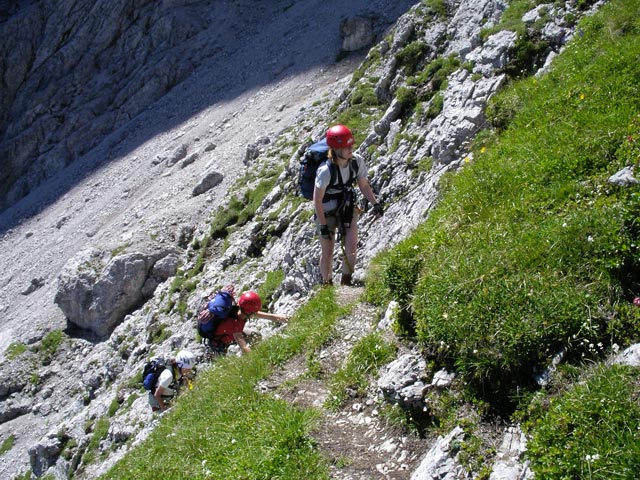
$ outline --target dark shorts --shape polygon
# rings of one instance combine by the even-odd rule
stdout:
[[[213,354],[218,355],[224,355],[228,349],[228,345],[226,345],[220,342],[216,342],[216,341],[210,338],[204,338],[203,341],[205,345]]]
[[[328,228],[330,232],[335,233],[338,226],[338,221],[339,219],[337,215],[330,213],[325,215],[326,220]],[[353,213],[352,224],[357,222],[359,218],[359,213],[357,208],[355,208]],[[320,226],[317,216],[315,218],[316,227],[316,231],[319,236],[320,234]]]

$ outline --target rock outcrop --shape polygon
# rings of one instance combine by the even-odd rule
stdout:
[[[179,260],[175,252],[164,251],[151,254],[136,252],[116,256],[105,261],[104,257],[110,255],[95,249],[91,249],[80,253],[68,262],[58,280],[58,290],[54,300],[64,313],[70,323],[82,329],[89,330],[102,337],[110,334],[123,319],[125,314],[142,304],[146,299],[150,298],[158,285],[176,273]]]
[[[7,160],[0,167],[0,212],[93,147],[104,135],[118,128],[191,74],[204,57],[213,54],[203,38],[197,48],[184,50],[185,41],[197,36],[216,18],[216,8],[201,8],[196,16],[189,9],[199,8],[196,2],[186,2],[178,9],[170,2],[159,8],[154,1],[105,1],[95,2],[24,2],[0,27],[0,33],[5,40],[0,51],[1,64],[12,66],[3,73],[0,91],[0,157]]]

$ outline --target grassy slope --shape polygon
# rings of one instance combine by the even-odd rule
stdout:
[[[314,415],[313,411],[300,411],[283,401],[258,393],[255,387],[258,381],[268,376],[275,366],[284,362],[299,351],[306,352],[310,359],[332,331],[331,327],[337,318],[347,313],[336,305],[332,290],[323,290],[296,313],[289,323],[286,337],[274,337],[255,347],[250,356],[224,358],[216,361],[215,366],[199,375],[194,388],[183,395],[169,414],[163,417],[160,424],[143,444],[131,452],[103,477],[113,479],[180,478],[289,479],[312,478],[317,479],[328,478],[323,460],[308,440],[307,432],[313,425]]]
[[[417,336],[442,362],[454,365],[476,382],[500,383],[505,376],[516,379],[564,348],[571,354],[585,353],[570,341],[574,334],[591,342],[625,342],[638,334],[636,313],[622,308],[639,292],[637,220],[640,207],[637,187],[619,189],[607,183],[608,177],[628,164],[638,164],[638,148],[628,148],[639,142],[640,82],[640,43],[638,39],[637,1],[626,1],[583,23],[583,33],[556,62],[554,72],[540,79],[526,79],[516,84],[493,103],[494,115],[513,117],[506,132],[480,135],[473,162],[448,181],[439,207],[419,230],[397,248],[381,256],[376,262],[383,275],[374,275],[368,291],[387,299],[396,298],[412,311]]]
[[[640,292],[640,214],[640,194],[637,186],[621,188],[608,184],[607,179],[626,165],[640,166],[640,1],[620,0],[607,5],[599,14],[582,22],[578,36],[554,64],[553,73],[519,81],[494,99],[488,118],[505,130],[484,132],[478,137],[471,163],[459,174],[448,179],[439,207],[412,237],[376,260],[368,290],[369,298],[399,299],[407,312],[403,328],[417,337],[434,364],[456,370],[464,378],[473,398],[482,399],[502,415],[529,409],[527,393],[535,390],[534,374],[542,371],[553,356],[561,352],[567,365],[582,365],[583,359],[597,359],[614,349],[640,340],[640,309],[630,303]],[[536,442],[534,467],[547,478],[581,478],[588,470],[585,458],[593,452],[587,442],[573,438],[578,431],[591,431],[591,437],[602,437],[602,425],[607,424],[608,456],[613,463],[628,463],[628,468],[602,468],[593,478],[637,478],[640,417],[634,394],[625,408],[581,417],[579,425],[547,429],[564,433],[554,437],[536,433],[535,426],[551,423],[544,408],[527,418]],[[600,377],[626,377],[627,390],[633,392],[639,375],[617,370],[578,378],[601,386]],[[556,450],[548,448],[550,439],[563,442]],[[576,421],[568,415],[557,414],[563,422]],[[607,397],[598,391],[587,389],[595,398]],[[616,387],[616,399],[626,389]],[[635,433],[622,439],[625,429]],[[618,416],[625,409],[629,417]],[[617,448],[625,452],[616,458]]]
[[[496,124],[509,125],[505,131],[480,136],[473,162],[447,182],[441,206],[413,237],[377,259],[368,289],[371,298],[398,299],[409,311],[404,328],[417,334],[434,366],[443,365],[458,371],[474,389],[469,394],[490,401],[485,392],[501,392],[493,398],[495,408],[516,407],[531,429],[534,466],[548,478],[562,478],[563,472],[579,479],[592,465],[584,459],[599,448],[588,422],[605,419],[613,432],[626,425],[632,435],[611,439],[601,435],[606,443],[637,455],[638,412],[632,395],[637,376],[625,370],[564,374],[565,381],[586,381],[588,395],[578,389],[558,386],[514,401],[514,388],[532,377],[532,368],[544,366],[552,355],[565,348],[568,360],[601,355],[616,341],[623,346],[639,338],[638,310],[628,307],[631,296],[638,293],[637,217],[639,203],[637,188],[619,189],[606,184],[606,178],[627,163],[638,164],[640,84],[639,0],[618,1],[581,27],[584,33],[557,61],[553,75],[521,81],[497,98],[490,114]],[[310,356],[330,332],[330,326],[340,312],[327,289],[303,308],[291,323],[286,339],[273,337],[255,349],[251,356],[223,360],[199,377],[196,388],[186,394],[142,445],[130,452],[104,478],[315,478],[328,478],[326,466],[307,439],[314,415],[255,392],[254,384],[300,349]],[[630,404],[618,404],[617,415],[605,408],[598,418],[589,406],[608,396],[633,398]],[[630,456],[618,455],[619,464],[600,470],[602,479],[615,470],[618,478],[632,478],[632,467],[622,465]],[[579,425],[583,442],[565,449],[574,432],[548,426],[556,424]],[[548,398],[557,396],[554,409],[550,412]],[[572,460],[555,457],[572,451]],[[615,456],[602,452],[597,461]],[[553,441],[559,448],[541,448]]]

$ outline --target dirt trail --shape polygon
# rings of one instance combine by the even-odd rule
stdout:
[[[334,374],[340,369],[359,340],[375,330],[379,314],[373,306],[358,301],[363,291],[362,287],[336,287],[337,299],[340,305],[355,304],[349,316],[338,320],[328,341],[323,347],[318,356],[320,375],[308,374],[308,364],[304,354],[294,357],[263,382],[260,387],[295,405],[306,408],[318,408],[321,412],[321,419],[312,435],[321,451],[331,460],[331,478],[338,480],[358,480],[383,479],[402,480],[409,479],[427,448],[426,441],[392,424],[380,415],[378,398],[375,386],[370,387],[365,398],[352,396],[335,412],[324,407],[330,393],[329,382]]]

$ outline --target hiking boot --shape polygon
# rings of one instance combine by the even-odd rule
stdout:
[[[341,279],[341,285],[348,286],[352,286],[352,276],[351,274],[343,273]]]

